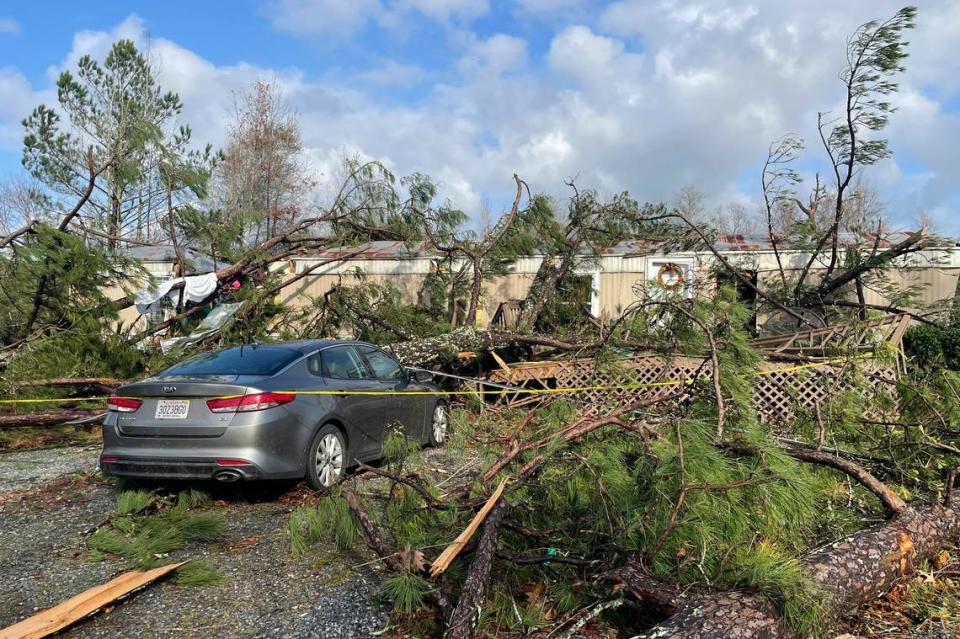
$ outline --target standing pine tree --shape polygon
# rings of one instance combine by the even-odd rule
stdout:
[[[23,165],[36,179],[69,201],[78,201],[76,221],[90,234],[105,239],[112,248],[125,238],[154,239],[167,233],[169,217],[168,191],[185,200],[202,195],[209,175],[210,149],[190,153],[191,130],[176,123],[183,106],[177,93],[163,91],[147,58],[127,39],[116,42],[101,64],[88,55],[81,58],[75,72],[63,71],[57,82],[58,109],[40,105],[22,122],[25,129]]]

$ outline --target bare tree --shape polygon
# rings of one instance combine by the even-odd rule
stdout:
[[[246,94],[240,95],[235,104],[235,120],[230,130],[230,138],[218,171],[221,205],[232,214],[241,217],[246,241],[253,244],[272,238],[292,223],[301,215],[307,195],[317,185],[311,176],[304,156],[299,116],[285,100],[275,81],[257,80]]]
[[[725,235],[740,236],[747,236],[755,234],[758,230],[760,221],[757,215],[740,202],[732,202],[722,207],[718,207],[710,217],[708,221],[718,232]]]
[[[694,186],[685,186],[680,189],[674,199],[672,206],[676,210],[686,218],[695,222],[703,222],[707,213],[706,200],[706,194],[698,189]]]
[[[37,180],[21,174],[13,176],[0,185],[0,235],[6,235],[30,221],[45,222],[56,222],[58,215],[57,210],[58,204],[49,197],[43,186]]]

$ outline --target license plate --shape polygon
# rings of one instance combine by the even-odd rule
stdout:
[[[189,400],[181,400],[166,399],[159,400],[157,406],[155,414],[155,419],[186,419],[189,408]]]

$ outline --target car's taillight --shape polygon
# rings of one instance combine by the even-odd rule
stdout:
[[[143,404],[142,400],[128,397],[112,396],[106,400],[108,410],[119,412],[135,412]]]
[[[214,413],[249,412],[264,410],[291,402],[295,399],[295,393],[264,392],[239,396],[211,399],[206,402],[210,411]]]

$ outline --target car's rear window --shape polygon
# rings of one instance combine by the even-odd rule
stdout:
[[[299,351],[287,348],[266,346],[244,346],[205,353],[173,366],[160,373],[159,377],[209,375],[273,375],[302,355]]]

